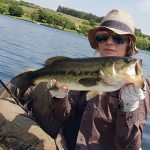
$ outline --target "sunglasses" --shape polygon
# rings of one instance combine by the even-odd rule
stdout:
[[[96,34],[96,40],[98,43],[102,43],[106,42],[109,38],[111,36],[113,40],[116,44],[124,44],[127,40],[127,36],[123,35],[119,35],[112,32],[110,32],[103,30],[105,31],[98,31]]]

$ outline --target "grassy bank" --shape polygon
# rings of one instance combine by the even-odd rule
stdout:
[[[0,12],[5,15],[19,19],[35,23],[50,27],[69,32],[72,32],[78,34],[87,35],[88,31],[93,28],[97,27],[99,23],[83,19],[75,17],[70,15],[55,11],[50,9],[42,8],[39,6],[29,3],[21,1],[19,2],[15,2],[11,0],[0,0]],[[137,47],[145,50],[150,51],[150,36],[142,34],[141,30],[140,29],[136,29],[137,43]],[[10,13],[10,6],[12,10]],[[18,15],[13,15],[16,13]],[[71,10],[69,11],[73,11],[75,10]]]

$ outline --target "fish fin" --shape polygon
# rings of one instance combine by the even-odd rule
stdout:
[[[83,78],[79,80],[79,83],[85,86],[86,87],[93,86],[97,84],[98,79],[94,78]]]
[[[62,56],[54,56],[56,57],[52,57],[48,59],[45,61],[44,66],[50,65],[56,62],[64,60],[68,60],[73,59],[68,57]]]
[[[35,71],[30,71],[28,72],[22,73],[16,76],[9,81],[17,88],[30,87],[28,86],[34,85],[33,82],[32,78],[33,80],[33,74],[31,73]]]
[[[94,91],[96,90],[92,91],[89,91],[86,95],[86,100],[88,101],[93,98],[97,96],[98,94],[99,96],[99,91]]]

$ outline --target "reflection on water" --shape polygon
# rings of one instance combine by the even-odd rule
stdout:
[[[91,49],[87,40],[87,37],[82,36],[54,29],[39,25],[19,20],[14,19],[4,16],[0,16],[0,72],[0,77],[4,82],[8,82],[11,78],[23,69],[28,67],[39,68],[43,65],[43,63],[47,58],[60,55],[72,57],[86,57],[95,56],[95,51]],[[150,67],[149,63],[150,57],[150,52],[140,51],[136,57],[143,59],[144,75],[150,79]],[[143,150],[149,150],[150,144],[148,141],[150,141],[150,121],[149,121],[144,131],[143,144]]]

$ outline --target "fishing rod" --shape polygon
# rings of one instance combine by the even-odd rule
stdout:
[[[0,82],[1,84],[6,90],[9,94],[15,101],[22,109],[23,107],[21,103],[20,103],[18,98],[10,91],[4,82],[0,79]]]

